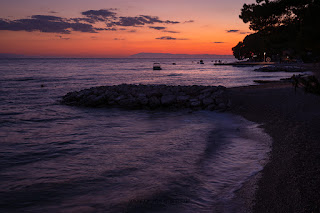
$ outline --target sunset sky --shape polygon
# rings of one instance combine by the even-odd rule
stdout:
[[[256,0],[142,0],[27,0],[0,0],[0,53],[21,54],[29,56],[76,57],[124,57],[141,52],[187,54],[232,54],[232,48],[250,32],[248,26],[239,19],[240,10],[244,3],[252,3]]]

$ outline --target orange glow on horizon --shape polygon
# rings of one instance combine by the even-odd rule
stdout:
[[[119,1],[111,1],[114,5],[123,9],[109,10],[117,14],[118,19],[123,16],[128,17],[137,17],[141,14],[152,15],[159,20],[152,23],[134,24],[130,25],[130,21],[125,24],[115,26],[115,30],[106,30],[91,32],[78,30],[67,29],[70,33],[65,33],[57,31],[42,32],[35,30],[31,32],[27,32],[22,29],[4,30],[0,28],[0,38],[1,53],[16,54],[28,56],[65,57],[125,57],[142,52],[157,53],[188,54],[205,54],[232,55],[232,47],[236,45],[239,41],[242,41],[248,31],[248,26],[238,19],[238,15],[235,11],[239,13],[243,3],[249,3],[255,0],[246,0],[242,3],[236,2],[231,3],[232,0],[224,2],[214,2],[207,0],[199,0],[197,4],[190,2],[172,1],[164,0],[162,3],[143,0],[135,0],[136,6],[130,10],[122,8],[130,7],[131,3],[126,3]],[[86,17],[80,12],[88,10],[88,5],[79,2],[79,8],[76,12],[72,5],[76,2],[73,0],[65,0],[66,2],[57,6],[56,10],[67,11],[63,14],[56,12],[53,14],[45,14],[42,16],[68,18],[63,20],[64,23],[72,18],[82,18]],[[35,5],[25,5],[27,10],[15,9],[11,3],[6,3],[0,12],[8,17],[0,17],[4,20],[10,20],[10,17],[20,17],[18,19],[32,19],[32,15],[40,14],[41,8],[34,9]],[[97,28],[106,28],[105,22],[96,22],[91,26]],[[158,7],[164,8],[170,4],[172,6],[165,12],[157,10]],[[98,8],[104,8],[102,2],[95,0],[91,0],[96,3]],[[180,5],[182,6],[183,10],[176,10]],[[5,5],[10,9],[6,10]],[[234,32],[228,32],[230,30]]]
[[[239,41],[243,39],[244,35],[232,36],[227,37],[222,34],[213,35],[205,34],[202,36],[192,35],[187,39],[181,38],[181,40],[165,40],[155,39],[162,36],[152,35],[135,35],[131,36],[125,35],[101,35],[97,36],[89,34],[81,35],[59,35],[52,34],[45,35],[33,32],[0,32],[2,38],[0,42],[1,49],[6,51],[6,53],[21,54],[28,56],[42,56],[65,57],[126,57],[140,52],[161,53],[184,54],[207,54],[228,55],[232,55],[232,47],[236,45]],[[218,40],[218,44],[213,42]]]

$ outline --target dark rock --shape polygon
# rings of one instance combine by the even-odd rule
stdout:
[[[145,94],[141,94],[141,93],[137,96],[137,100],[139,104],[143,106],[143,105],[147,105],[148,103],[148,99]]]
[[[207,106],[206,109],[212,111],[216,109],[216,105],[215,104],[211,104]]]
[[[121,95],[117,97],[113,100],[119,103],[120,102],[122,102],[120,101],[126,98],[126,96],[125,95]]]
[[[279,65],[277,66],[267,66],[261,67],[257,69],[253,70],[255,71],[262,72],[302,72],[306,71],[306,68],[302,66],[296,65],[287,65],[289,66],[283,65]]]
[[[66,94],[62,99],[61,103],[69,105],[73,105],[95,107],[107,106],[128,108],[132,109],[147,109],[166,108],[172,110],[189,107],[193,110],[202,109],[213,110],[215,109],[224,110],[232,104],[228,102],[227,93],[225,92],[226,88],[221,86],[181,86],[151,85],[136,85],[120,84],[122,85],[95,87],[77,92],[71,92]]]
[[[221,111],[226,110],[226,105],[224,103],[220,103],[216,108],[216,109]]]
[[[176,100],[176,96],[174,95],[165,95],[161,97],[161,104],[165,106],[173,104]]]
[[[190,102],[190,106],[193,107],[198,107],[202,104],[201,103],[198,99],[191,99]]]
[[[152,96],[149,100],[149,105],[152,109],[160,107],[160,102],[159,98],[155,97],[157,96]]]
[[[190,96],[188,95],[182,95],[177,97],[177,102],[182,103],[183,103],[187,102],[190,98]]]
[[[214,99],[210,98],[206,98],[202,100],[203,104],[206,106],[213,104],[214,104],[215,100],[214,102]]]

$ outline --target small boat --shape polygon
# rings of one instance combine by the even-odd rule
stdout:
[[[154,63],[153,66],[153,70],[162,70],[161,65],[160,67],[160,63]]]
[[[204,64],[203,60],[200,60],[200,64]]]

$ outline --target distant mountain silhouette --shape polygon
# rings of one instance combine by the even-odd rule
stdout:
[[[144,52],[140,53],[129,56],[131,58],[193,58],[206,59],[210,58],[211,59],[230,58],[234,58],[234,56],[232,55],[225,55],[207,54],[180,54],[162,53],[142,53]]]
[[[13,54],[5,53],[0,53],[0,58],[21,58],[26,56],[23,55]]]

